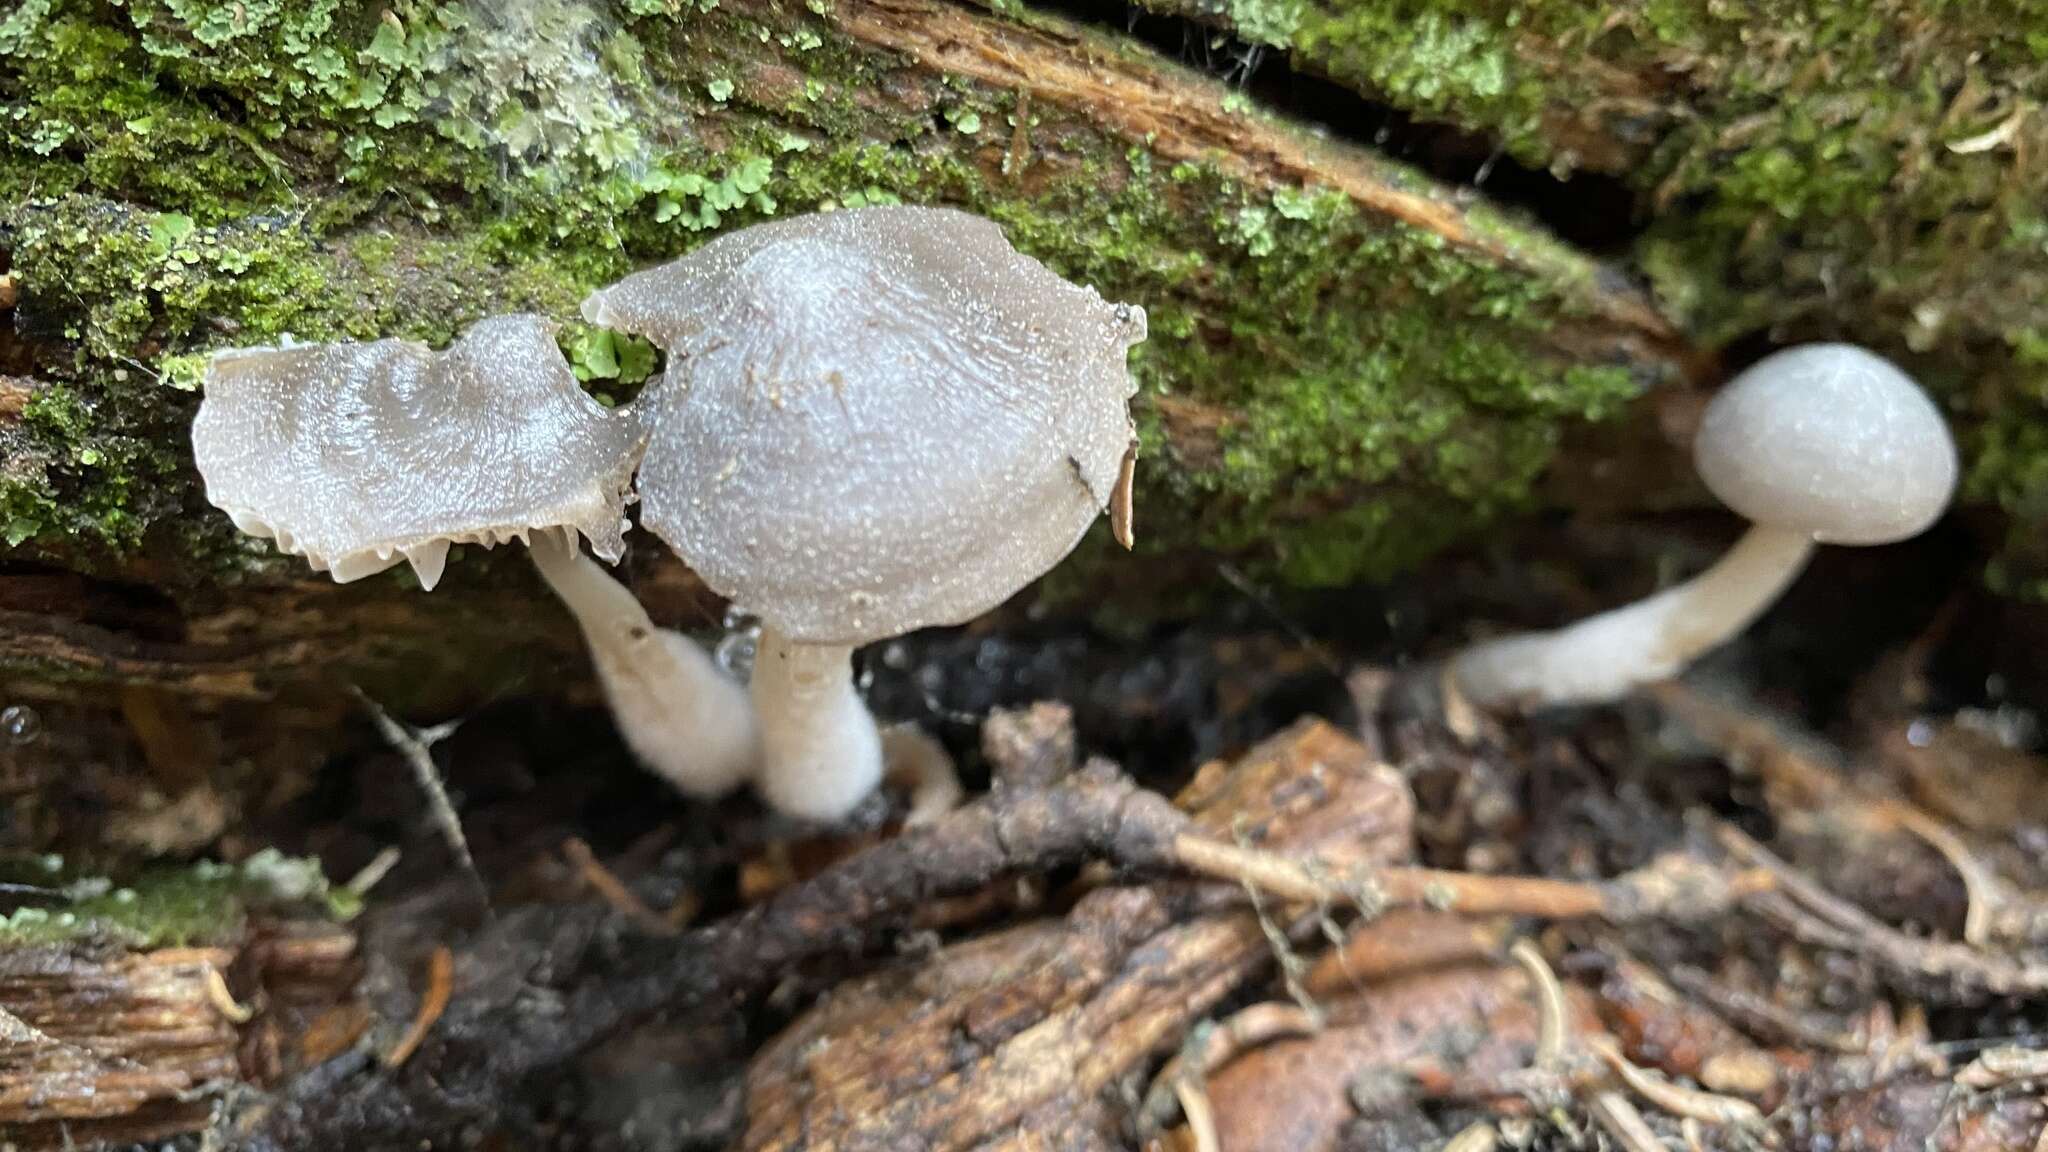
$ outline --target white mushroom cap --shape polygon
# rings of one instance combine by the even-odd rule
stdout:
[[[654,431],[639,478],[644,523],[670,542],[708,584],[803,644],[857,644],[931,625],[962,622],[992,608],[1061,560],[1111,502],[1132,437],[1127,350],[1146,336],[1142,308],[1106,302],[1013,250],[993,222],[948,209],[881,207],[797,217],[732,233],[671,264],[631,276],[586,301],[586,318],[650,337],[669,351],[668,383],[648,397]]]
[[[1917,535],[1939,518],[1953,494],[1958,474],[1957,451],[1940,411],[1912,379],[1892,363],[1864,349],[1846,344],[1813,344],[1785,350],[1761,360],[1728,384],[1707,408],[1694,446],[1697,471],[1718,499],[1753,523],[1801,531],[1821,542],[1856,545],[1888,543]]]
[[[606,410],[581,391],[553,338],[554,325],[533,314],[482,319],[443,353],[402,340],[230,350],[209,360],[205,397],[193,427],[194,451],[211,502],[225,510],[245,533],[268,538],[344,583],[408,560],[426,589],[435,586],[451,543],[497,544],[541,528],[563,526],[583,533],[599,555],[615,561],[622,553],[624,496],[646,432],[630,414]]]

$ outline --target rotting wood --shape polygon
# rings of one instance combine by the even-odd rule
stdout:
[[[1376,1075],[1418,1078],[1423,1092],[1435,1081],[1491,1081],[1523,1069],[1538,1038],[1539,1016],[1526,975],[1511,967],[1480,964],[1454,967],[1400,977],[1327,1002],[1330,1025],[1313,1037],[1277,1040],[1240,1058],[1209,1079],[1225,1148],[1246,1152],[1277,1152],[1330,1147],[1342,1125],[1360,1111],[1353,1082]],[[1564,995],[1572,1033],[1586,1035],[1600,1031],[1593,998],[1582,987],[1566,985]]]
[[[939,1150],[1022,1148],[1024,1131],[1055,1142],[1069,1134],[1070,1112],[1180,1034],[1228,992],[1273,963],[1269,936],[1253,913],[1176,908],[1171,892],[1110,888],[1091,893],[1064,921],[1038,922],[979,939],[837,991],[757,1055],[750,1072],[749,1121],[742,1147],[752,1152],[914,1145]],[[1382,864],[1408,858],[1412,803],[1395,773],[1376,765],[1356,741],[1321,723],[1303,723],[1260,745],[1224,773],[1197,782],[1182,799],[1196,803],[1195,823],[1213,834],[1239,835],[1267,850],[1318,852],[1345,863]]]
[[[560,1064],[640,1015],[757,996],[803,964],[856,957],[891,940],[937,897],[981,890],[996,878],[1100,860],[1132,872],[1228,879],[1229,885],[1182,884],[1120,891],[1152,910],[1097,908],[1110,927],[1146,920],[1144,935],[1168,930],[1180,901],[1194,914],[1145,984],[1109,979],[1104,992],[1034,1034],[1037,1054],[1004,1048],[977,1071],[999,1090],[995,1113],[1052,1123],[1090,1097],[1046,1084],[1102,1086],[1141,1051],[1168,1041],[1190,1018],[1263,969],[1288,930],[1319,925],[1318,902],[1340,912],[1363,893],[1392,892],[1393,902],[1612,919],[1710,920],[1757,896],[1756,879],[1673,857],[1602,885],[1576,885],[1375,866],[1357,825],[1368,814],[1334,798],[1365,787],[1329,770],[1332,763],[1371,764],[1363,780],[1390,776],[1355,740],[1310,717],[1267,745],[1276,765],[1298,757],[1290,773],[1204,770],[1188,788],[1188,815],[1098,760],[1051,787],[1002,788],[911,833],[880,842],[732,918],[672,937],[611,939],[605,906],[517,910],[501,917],[458,953],[456,981],[464,990],[403,1071],[366,1079],[364,1061],[344,1057],[245,1117],[238,1127],[251,1149],[399,1146],[492,1115],[527,1076]],[[988,1117],[954,1101],[908,1118],[935,1140],[957,1131],[982,1132]],[[536,1015],[514,1007],[538,993],[531,976],[543,957],[560,1010]],[[1283,848],[1337,838],[1324,852],[1295,858],[1241,848],[1221,835]],[[1410,800],[1383,787],[1372,789],[1380,820],[1413,820]],[[1222,867],[1196,868],[1190,848],[1194,844],[1223,847]],[[1285,924],[1238,911],[1246,897],[1285,918]],[[1286,883],[1261,897],[1257,883],[1268,872]],[[1288,897],[1302,897],[1307,908],[1283,910]]]
[[[270,924],[259,927],[240,945],[103,953],[55,944],[0,949],[0,1132],[24,1150],[67,1148],[96,1140],[122,1144],[163,1138],[202,1127],[221,1093],[240,1083],[267,1083],[296,1066],[255,1067],[246,1046],[251,1037],[295,1029],[308,1011],[330,1008],[346,996],[354,975],[354,937],[332,924]],[[251,1016],[237,1021],[227,1005],[234,1002]]]
[[[25,1124],[41,1121],[103,1119],[135,1111],[147,1102],[169,1099],[236,1076],[235,1026],[218,1011],[208,993],[208,977],[233,962],[229,949],[168,949],[99,962],[79,958],[60,946],[10,949],[0,957],[0,1003],[8,1015],[0,1062],[0,1123]]]
[[[887,943],[916,912],[937,896],[975,891],[1005,873],[1058,868],[1101,853],[1131,865],[1162,865],[1171,838],[1187,821],[1160,797],[1138,790],[1118,773],[1098,766],[1084,769],[1055,787],[1007,789],[983,798],[914,833],[881,843],[731,918],[668,937],[612,938],[605,905],[513,909],[503,914],[455,954],[455,982],[462,990],[403,1070],[371,1076],[368,1059],[352,1051],[292,1083],[279,1098],[245,1112],[232,1129],[239,1146],[271,1152],[401,1147],[494,1115],[529,1076],[558,1065],[633,1020],[660,1009],[683,1011],[712,999],[728,1001],[760,995],[804,962],[852,957]],[[519,1008],[542,995],[560,1009],[536,1014]]]

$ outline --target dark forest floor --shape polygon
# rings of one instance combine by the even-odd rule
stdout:
[[[1877,555],[1831,551],[1752,635],[1686,679],[1618,706],[1503,722],[1442,705],[1430,663],[1397,654],[1443,651],[1473,618],[1506,623],[1566,617],[1651,580],[1647,558],[1709,548],[1717,525],[1538,533],[1489,560],[1466,557],[1398,593],[1274,601],[1247,578],[1208,620],[1133,636],[1013,620],[911,638],[866,652],[870,699],[885,718],[919,720],[959,756],[971,801],[929,828],[901,830],[899,801],[876,800],[848,827],[819,832],[768,816],[750,800],[688,805],[631,765],[599,709],[517,698],[467,718],[434,748],[478,869],[463,872],[429,819],[406,760],[351,717],[342,754],[191,854],[241,856],[272,846],[346,878],[399,850],[348,921],[264,906],[229,941],[136,951],[105,943],[15,949],[0,965],[0,1110],[23,1147],[171,1138],[193,1147],[684,1149],[1751,1149],[2033,1149],[2042,1139],[2048,1040],[2048,788],[2042,787],[2040,614],[1973,590],[1943,534]],[[6,900],[59,915],[68,898],[29,885]]]

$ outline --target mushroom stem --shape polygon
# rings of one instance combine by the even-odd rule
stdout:
[[[882,742],[873,717],[853,686],[850,646],[803,644],[770,627],[763,627],[757,646],[751,689],[761,729],[762,759],[756,787],[776,810],[795,816],[827,821],[844,817],[879,784],[883,766]]]
[[[1672,678],[1698,657],[1747,627],[1779,596],[1803,568],[1815,545],[1808,532],[1754,524],[1736,545],[1714,565],[1691,580],[1630,605],[1603,613],[1555,631],[1512,635],[1472,646],[1452,659],[1451,671],[1456,687],[1473,703],[1492,708],[1524,708],[1615,700],[1642,684]]]
[[[752,774],[759,755],[759,738],[744,688],[721,672],[714,661],[685,635],[656,627],[633,594],[582,552],[572,531],[545,530],[534,533],[529,552],[537,569],[578,621],[622,738],[645,765],[690,796],[713,797],[730,792]]]

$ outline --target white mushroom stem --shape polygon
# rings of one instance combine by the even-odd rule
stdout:
[[[731,791],[753,774],[759,753],[758,733],[745,689],[723,673],[699,646],[682,634],[656,627],[633,594],[582,552],[572,532],[539,531],[531,538],[530,553],[536,568],[577,619],[621,735],[639,759],[686,794],[711,798]]]
[[[1475,704],[1497,709],[1605,702],[1621,698],[1639,685],[1673,677],[1701,655],[1744,629],[1774,602],[1804,566],[1815,545],[1807,532],[1755,524],[1720,561],[1693,579],[1642,600],[1551,632],[1518,634],[1475,645],[1452,658],[1451,672],[1456,688]]]
[[[813,645],[796,642],[770,626],[761,629],[750,687],[761,730],[762,758],[756,786],[768,803],[785,814],[820,820],[834,820],[849,814],[880,782],[884,762],[881,740],[874,718],[856,691],[852,680],[851,647],[838,645]]]

